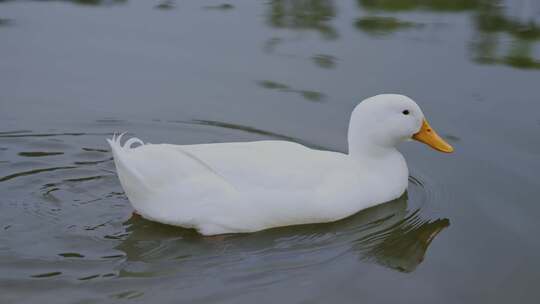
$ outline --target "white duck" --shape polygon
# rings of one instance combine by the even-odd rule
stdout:
[[[393,94],[383,94],[366,99],[355,108],[351,116],[348,134],[349,154],[311,149],[297,143],[282,141],[264,141],[190,145],[144,144],[134,137],[121,146],[121,135],[107,140],[111,146],[120,182],[136,212],[147,219],[167,224],[196,229],[204,235],[251,232],[279,226],[335,221],[352,215],[363,209],[395,199],[403,194],[408,184],[408,169],[404,158],[396,148],[398,144],[411,138],[425,143],[442,152],[452,152],[453,148],[436,134],[425,119],[421,110],[415,102],[406,96]],[[143,145],[131,149],[132,144],[137,142]]]

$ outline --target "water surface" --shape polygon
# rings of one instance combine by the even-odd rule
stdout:
[[[540,5],[535,1],[462,0],[252,1],[182,1],[93,0],[87,1],[0,1],[0,303],[102,303],[106,302],[163,303],[402,303],[537,303],[535,285],[540,279],[539,205],[540,127]],[[321,149],[346,151],[346,130],[351,109],[363,98],[385,92],[403,93],[417,100],[434,127],[457,149],[453,155],[441,155],[417,143],[400,146],[408,161],[411,173],[409,192],[397,200],[364,211],[337,223],[279,228],[252,234],[205,238],[195,232],[154,223],[135,217],[118,181],[105,138],[124,130],[149,142],[183,144],[270,139],[292,140]]]

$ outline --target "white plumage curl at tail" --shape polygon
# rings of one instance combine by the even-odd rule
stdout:
[[[130,153],[134,144],[139,144],[144,147],[144,141],[134,137],[129,139],[122,145],[121,140],[126,133],[122,133],[118,135],[114,133],[112,139],[107,139],[107,141],[111,147],[115,165],[117,170],[117,173],[123,188],[131,201],[138,201],[150,192],[150,187],[144,183],[144,177],[137,171],[136,166],[130,165]]]

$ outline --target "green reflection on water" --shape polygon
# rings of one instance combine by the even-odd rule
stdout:
[[[62,274],[62,272],[47,272],[49,273],[44,273],[33,275],[30,276],[33,278],[47,278],[57,276]]]
[[[272,27],[293,29],[298,30],[314,30],[320,33],[325,39],[334,39],[338,37],[337,31],[328,22],[336,16],[336,12],[333,1],[328,0],[273,0],[269,3],[271,10],[269,17],[269,23]]]
[[[358,2],[362,7],[373,10],[396,11],[402,11],[422,9],[437,11],[464,11],[478,8],[485,0],[358,0]]]
[[[422,24],[406,21],[402,21],[396,18],[392,17],[368,16],[356,20],[355,25],[356,27],[373,36],[381,36],[388,35],[400,30],[404,30],[412,28],[422,27]]]
[[[0,18],[0,26],[8,26],[13,24],[13,21],[10,19],[4,18]]]
[[[327,69],[335,68],[336,64],[336,59],[334,56],[323,54],[319,54],[314,56],[313,55],[312,59],[316,65],[322,68]]]
[[[218,5],[212,5],[206,6],[203,8],[210,10],[222,10],[222,11],[234,9],[234,5],[226,3]]]
[[[83,5],[96,5],[94,6],[102,5],[106,5],[123,4],[127,2],[127,0],[62,0],[65,1],[71,2],[73,3]]]
[[[118,293],[111,295],[111,298],[122,299],[128,300],[138,298],[144,295],[144,293],[140,291],[134,290],[130,290],[126,291]]]
[[[256,82],[260,87],[271,90],[276,90],[281,92],[294,93],[298,94],[308,101],[315,102],[322,102],[325,100],[326,96],[324,93],[312,90],[304,90],[292,88],[285,84],[269,80],[264,80]]]
[[[540,59],[534,53],[535,46],[540,40],[540,26],[531,19],[525,20],[509,15],[503,1],[498,0],[380,0],[358,0],[358,4],[363,8],[374,11],[397,12],[412,11],[449,12],[472,12],[472,19],[474,27],[474,38],[470,44],[471,56],[476,63],[483,64],[500,64],[523,69],[540,69]],[[368,34],[378,36],[391,34],[401,30],[415,28],[414,23],[400,21],[392,17],[368,16],[357,20],[355,26],[360,30]],[[505,37],[511,37],[510,43],[505,41]]]
[[[518,20],[512,17],[505,15],[504,7],[501,5],[501,1],[486,1],[474,17],[474,23],[477,30],[476,36],[471,48],[473,58],[477,63],[484,64],[501,64],[524,69],[540,69],[540,58],[535,58],[534,49],[534,45],[540,41],[540,26],[532,21],[528,21]],[[511,40],[508,46],[504,46],[503,39],[510,36]]]
[[[78,5],[91,6],[104,6],[109,5],[124,4],[128,2],[128,0],[41,0],[36,2],[54,2],[58,1],[65,2],[70,2]],[[0,3],[5,2],[10,2],[14,0],[0,0]]]
[[[155,6],[154,8],[162,10],[170,10],[175,8],[175,2],[171,0],[164,0]]]

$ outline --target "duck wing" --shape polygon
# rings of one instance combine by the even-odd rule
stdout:
[[[291,141],[263,141],[226,143],[172,146],[171,148],[186,152],[197,157],[238,190],[246,190],[261,189],[273,191],[291,192],[314,189],[329,182],[329,177],[352,173],[350,162],[345,154],[311,149]]]
[[[174,195],[184,195],[183,199],[195,199],[203,192],[211,191],[216,192],[226,192],[235,191],[233,186],[209,165],[191,153],[170,145],[160,144],[162,145],[145,144],[137,138],[128,139],[124,145],[121,145],[122,135],[107,139],[111,147],[119,178],[128,198],[133,202],[144,201],[155,198],[165,193],[170,193],[171,188],[175,188]],[[136,143],[141,144],[136,147],[131,147]]]

